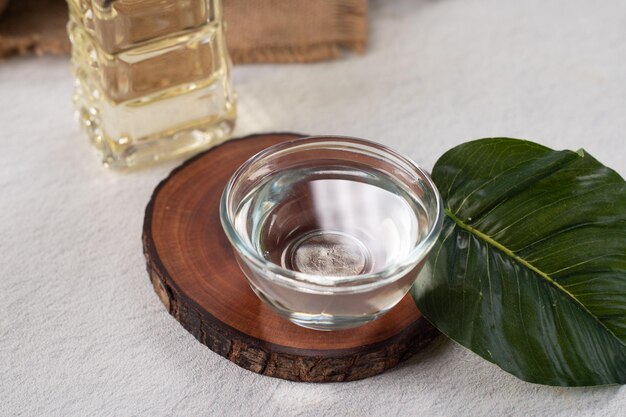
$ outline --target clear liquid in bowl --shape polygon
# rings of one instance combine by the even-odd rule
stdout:
[[[348,166],[312,167],[302,166],[272,174],[250,193],[250,198],[245,199],[238,210],[236,224],[242,234],[249,237],[251,244],[262,257],[284,268],[316,276],[318,281],[325,283],[333,279],[341,285],[341,278],[379,272],[405,259],[409,253],[427,233],[428,225],[425,209],[417,197],[396,184],[391,178],[381,172],[371,168]]]

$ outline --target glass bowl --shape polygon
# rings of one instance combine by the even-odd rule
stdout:
[[[255,155],[238,168],[225,187],[220,204],[221,223],[233,247],[236,258],[252,289],[262,300],[295,324],[318,330],[333,330],[355,327],[374,320],[387,312],[403,298],[414,282],[441,230],[442,218],[442,205],[439,193],[428,174],[409,159],[382,145],[356,138],[324,136],[297,139],[272,146]]]

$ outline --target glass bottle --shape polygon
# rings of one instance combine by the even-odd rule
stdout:
[[[236,104],[230,81],[230,61],[225,44],[221,0],[68,0],[70,15],[68,30],[72,44],[72,68],[75,79],[74,105],[81,123],[94,145],[99,149],[105,166],[116,168],[132,167],[208,148],[227,140],[233,128],[236,116]]]

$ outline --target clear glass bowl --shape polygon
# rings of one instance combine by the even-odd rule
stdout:
[[[414,282],[441,230],[442,206],[440,195],[428,174],[409,159],[384,146],[360,139],[343,137],[308,137],[279,144],[266,149],[246,161],[233,175],[222,194],[220,212],[222,226],[234,248],[237,260],[255,293],[279,313],[298,325],[319,330],[331,330],[355,327],[376,319],[388,311],[402,299]]]

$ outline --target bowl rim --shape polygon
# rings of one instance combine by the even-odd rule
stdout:
[[[443,220],[443,205],[441,195],[429,174],[412,160],[389,147],[373,141],[348,136],[328,135],[317,135],[297,138],[269,146],[249,158],[235,170],[224,188],[220,200],[220,220],[225,233],[236,253],[262,271],[265,278],[302,292],[319,293],[340,293],[368,291],[388,284],[403,277],[405,273],[421,262],[433,247],[441,232]],[[351,152],[367,150],[392,157],[407,165],[416,179],[421,179],[427,184],[427,188],[434,194],[436,203],[435,218],[429,221],[429,228],[425,237],[418,242],[402,260],[381,270],[364,274],[345,276],[320,276],[287,269],[260,256],[237,231],[232,222],[234,215],[230,202],[235,187],[244,173],[253,165],[277,153],[292,151],[306,151],[313,143],[318,148],[324,148],[341,146],[342,150]],[[354,148],[346,147],[351,144]]]

